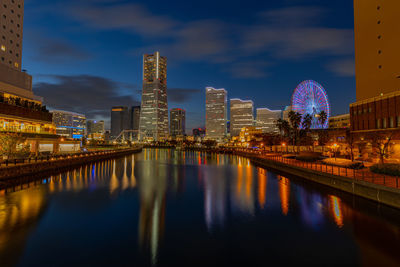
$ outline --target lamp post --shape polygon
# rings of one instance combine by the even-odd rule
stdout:
[[[286,146],[286,143],[282,143],[281,146],[282,148],[281,151],[283,155],[283,150]],[[286,148],[286,152],[287,154],[287,150]]]
[[[336,152],[338,145],[339,144],[335,143],[333,144],[334,156],[336,162]]]

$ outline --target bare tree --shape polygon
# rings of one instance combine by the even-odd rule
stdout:
[[[26,140],[27,139],[20,134],[18,133],[8,133],[6,134],[0,134],[0,152],[2,156],[6,156],[9,159],[19,157],[25,157],[29,155],[30,151],[30,146],[27,144],[25,144]]]
[[[385,132],[381,131],[374,131],[376,132],[371,132],[368,136],[368,140],[370,140],[373,150],[373,151],[379,158],[381,164],[384,164],[384,160],[385,158],[389,158],[392,153],[391,149],[391,141],[399,134],[395,131],[391,131]]]

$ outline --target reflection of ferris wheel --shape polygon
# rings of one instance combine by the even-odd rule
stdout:
[[[327,94],[324,88],[318,83],[312,80],[307,80],[299,84],[295,90],[292,99],[292,107],[293,111],[297,112],[303,115],[310,114],[313,118],[311,129],[324,129],[328,127],[329,121],[330,111],[330,107]],[[320,124],[319,115],[322,111],[326,112],[327,118],[324,125]]]

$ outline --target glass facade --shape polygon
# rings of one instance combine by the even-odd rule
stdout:
[[[254,111],[253,102],[249,100],[233,99],[231,99],[230,104],[230,132],[231,136],[238,136],[240,133],[242,128],[246,127],[250,127],[254,125],[254,114],[253,116]]]
[[[220,140],[226,137],[227,131],[227,91],[224,89],[216,89],[211,87],[207,87],[206,90],[206,137],[210,139]]]
[[[66,138],[81,139],[85,136],[86,132],[86,119],[85,115],[80,114],[66,111],[55,110],[50,112],[53,114],[53,123],[55,124],[57,133],[59,135],[66,137]]]
[[[145,54],[143,58],[143,83],[142,98],[140,118],[139,129],[140,135],[140,139],[144,141],[149,140],[157,141],[166,139],[168,136],[168,113],[167,90],[167,58],[160,56],[159,52],[152,54]]]
[[[186,119],[186,114],[185,110],[179,108],[175,108],[170,111],[170,135],[173,136],[181,136],[185,135]]]
[[[267,108],[258,108],[257,111],[256,126],[261,129],[263,133],[273,133],[278,134],[279,130],[276,125],[277,120],[281,118],[282,116],[282,111],[280,110],[270,110]]]

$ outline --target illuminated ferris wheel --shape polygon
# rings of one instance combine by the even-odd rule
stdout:
[[[324,88],[320,84],[312,80],[308,80],[304,81],[297,86],[292,97],[292,107],[293,111],[297,112],[303,115],[310,114],[313,118],[312,122],[311,129],[324,129],[328,128],[330,113],[330,107],[327,94]],[[322,111],[326,112],[327,118],[323,125],[321,123],[319,119],[319,115]]]

